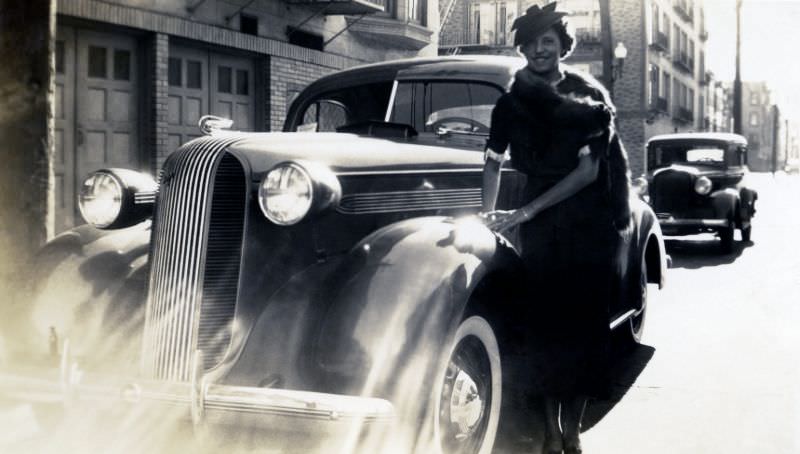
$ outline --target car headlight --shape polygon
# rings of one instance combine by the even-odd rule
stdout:
[[[259,205],[264,215],[273,223],[284,226],[293,225],[304,219],[309,213],[318,212],[339,201],[341,190],[338,180],[330,170],[323,166],[301,162],[287,162],[278,165],[266,174],[261,181],[258,192]]]
[[[699,195],[706,195],[711,191],[712,187],[712,182],[707,176],[701,176],[695,180],[694,189]]]
[[[104,229],[128,227],[144,220],[151,215],[157,188],[156,182],[148,175],[125,169],[103,169],[93,173],[86,178],[81,187],[78,199],[78,203],[81,214],[86,222],[98,228]]]

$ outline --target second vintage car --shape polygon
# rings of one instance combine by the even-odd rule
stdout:
[[[206,118],[202,125],[208,134],[179,147],[165,162],[158,184],[135,171],[100,169],[84,182],[80,204],[87,223],[58,237],[42,250],[33,319],[45,340],[50,326],[70,342],[72,355],[61,364],[81,363],[82,377],[65,373],[70,391],[118,390],[103,380],[112,371],[127,400],[171,403],[194,422],[217,422],[277,437],[278,430],[346,433],[343,446],[327,444],[327,452],[389,452],[397,452],[489,454],[517,389],[527,384],[512,372],[526,352],[517,335],[525,326],[523,305],[535,303],[519,295],[536,295],[519,276],[520,262],[515,244],[479,223],[483,154],[490,110],[523,61],[513,58],[472,56],[395,61],[342,71],[313,82],[294,100],[281,133],[240,133],[221,129],[222,119]],[[618,298],[610,313],[609,325],[634,341],[641,339],[649,286],[664,283],[666,258],[659,225],[650,207],[632,199],[634,231],[624,246]],[[516,207],[523,177],[506,164],[498,207]]]
[[[647,160],[649,201],[657,215],[664,235],[687,235],[705,232],[714,232],[719,235],[721,247],[724,252],[729,252],[733,249],[735,229],[740,229],[742,241],[751,241],[752,222],[756,209],[757,192],[748,185],[747,142],[743,136],[727,133],[680,133],[654,136],[647,142]]]

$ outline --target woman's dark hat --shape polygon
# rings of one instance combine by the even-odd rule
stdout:
[[[513,24],[511,30],[516,30],[514,41],[515,46],[523,45],[531,41],[552,26],[560,22],[564,16],[568,16],[566,12],[560,12],[556,11],[556,2],[553,2],[541,8],[537,5],[528,8],[525,14],[516,19]]]

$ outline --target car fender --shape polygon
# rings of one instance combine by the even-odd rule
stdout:
[[[61,342],[69,338],[71,351],[76,357],[90,358],[99,365],[107,358],[119,357],[124,345],[134,349],[130,353],[138,354],[139,343],[132,341],[132,336],[140,336],[144,313],[147,269],[151,222],[147,221],[125,229],[104,231],[85,225],[74,228],[56,237],[40,250],[36,258],[36,271],[27,316],[29,339],[25,340],[36,350],[46,348],[50,327],[54,328]],[[129,356],[125,361],[131,363]]]
[[[739,205],[740,198],[739,191],[734,188],[725,188],[711,193],[709,197],[711,198],[715,213],[717,218],[733,218]]]
[[[494,273],[519,268],[519,256],[507,241],[475,220],[462,222],[439,216],[406,220],[382,228],[363,239],[344,256],[332,263],[306,270],[303,275],[322,279],[317,287],[308,288],[312,280],[295,278],[268,301],[243,344],[240,354],[223,379],[227,382],[239,384],[277,382],[290,387],[305,387],[331,392],[365,395],[385,395],[390,387],[413,380],[421,382],[420,371],[431,370],[424,364],[409,368],[403,361],[426,361],[439,359],[431,348],[442,347],[449,330],[455,327],[476,286]],[[426,348],[430,354],[412,358],[417,347]],[[409,377],[399,377],[394,374],[401,363]]]

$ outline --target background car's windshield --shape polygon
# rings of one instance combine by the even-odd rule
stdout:
[[[296,130],[301,131],[332,132],[343,125],[369,121],[383,121],[389,101],[392,86],[392,82],[384,82],[354,86],[324,93],[314,99],[303,108],[301,120],[301,124],[296,126]]]
[[[724,144],[716,145],[703,144],[701,145],[687,145],[651,145],[648,150],[648,168],[650,170],[669,166],[673,164],[702,165],[721,167],[729,165],[735,165],[737,161],[735,150],[728,150]]]

